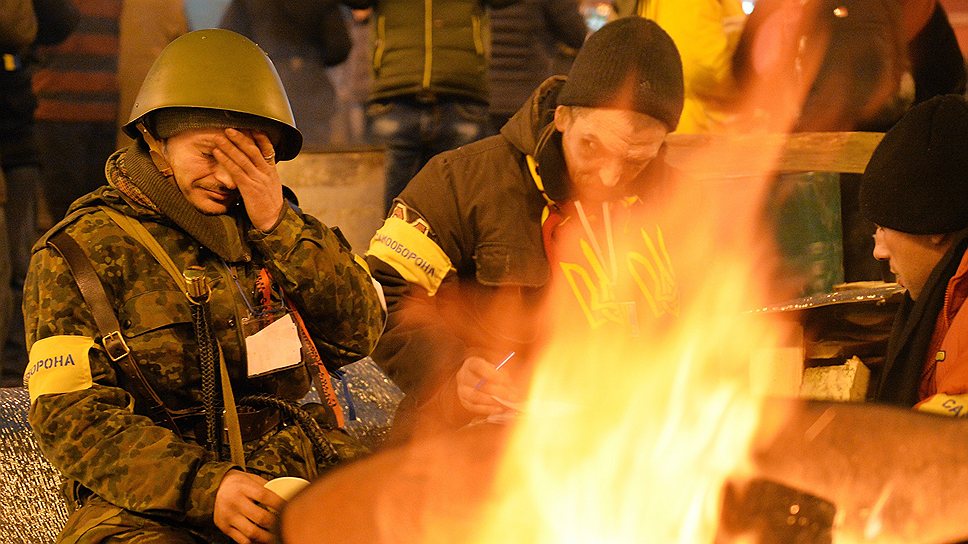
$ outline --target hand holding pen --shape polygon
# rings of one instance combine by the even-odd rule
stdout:
[[[508,374],[499,370],[513,360],[514,352],[512,352],[496,365],[479,356],[471,356],[466,358],[457,374],[457,394],[463,408],[473,414],[484,416],[498,414],[505,412],[509,409],[494,398],[496,397],[511,401],[517,401],[519,396]]]
[[[494,370],[499,371],[508,363],[515,354],[512,350],[501,362],[497,364]],[[481,378],[475,386],[475,389],[478,390],[486,383],[486,378]]]

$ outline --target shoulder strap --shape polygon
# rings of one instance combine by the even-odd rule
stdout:
[[[183,275],[167,253],[145,227],[138,221],[132,218],[106,206],[98,207],[107,214],[116,224],[148,250],[176,283],[183,294],[187,292],[187,286]]]
[[[196,304],[189,295],[186,279],[171,258],[154,237],[139,221],[104,205],[99,208],[106,213],[110,219],[147,249],[161,266],[165,269],[191,303]],[[221,347],[218,345],[218,354],[223,405],[225,410],[223,414],[225,426],[228,433],[231,457],[233,462],[241,467],[245,467],[240,427],[235,400]]]
[[[133,386],[136,394],[146,405],[147,414],[155,421],[178,432],[173,419],[156,393],[148,383],[133,359],[120,331],[120,326],[113,308],[102,284],[87,256],[73,238],[66,231],[62,230],[48,239],[47,244],[58,252],[66,261],[84,300],[91,312],[101,338],[100,342],[111,361],[118,364]]]

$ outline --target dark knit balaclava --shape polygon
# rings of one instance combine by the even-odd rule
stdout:
[[[670,36],[653,21],[639,17],[627,17],[609,23],[590,36],[580,50],[558,97],[559,105],[630,110],[648,115],[664,123],[671,131],[676,128],[683,108],[684,90],[682,63],[678,50]]]
[[[940,234],[958,231],[968,226],[968,103],[960,95],[946,95],[933,98],[913,108],[892,128],[888,131],[873,153],[861,181],[860,194],[861,211],[868,220],[880,226],[912,234]]]

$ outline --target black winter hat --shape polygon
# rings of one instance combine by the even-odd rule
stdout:
[[[669,127],[670,131],[676,128],[683,108],[684,90],[682,62],[677,48],[670,36],[651,20],[633,16],[619,19],[607,24],[590,36],[580,50],[558,97],[559,105],[623,109],[645,114],[657,119]]]
[[[873,153],[862,178],[860,189],[860,207],[865,217],[877,225],[912,234],[939,234],[953,232],[968,227],[968,102],[960,95],[946,95],[932,98],[911,109],[886,134]]]

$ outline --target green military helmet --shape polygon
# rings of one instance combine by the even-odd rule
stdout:
[[[188,33],[171,42],[161,53],[150,68],[137,96],[128,122],[123,127],[124,133],[137,140],[139,133],[138,125],[142,122],[150,128],[150,114],[167,108],[217,110],[246,114],[270,121],[272,126],[279,129],[278,141],[273,141],[277,161],[293,159],[298,153],[302,144],[302,135],[296,127],[286,92],[270,59],[254,42],[232,31],[221,29],[205,29]]]

